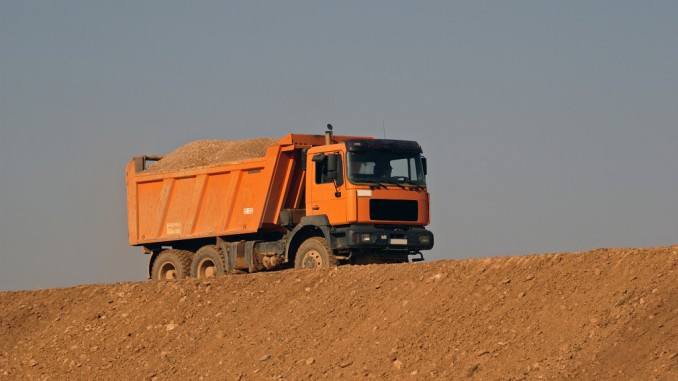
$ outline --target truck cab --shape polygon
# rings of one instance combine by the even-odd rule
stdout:
[[[426,186],[427,165],[419,143],[412,141],[377,139],[350,139],[339,143],[313,147],[306,151],[306,216],[315,219],[318,223],[327,227],[326,236],[328,245],[338,258],[350,259],[352,263],[407,262],[409,255],[415,255],[414,260],[423,258],[421,251],[433,248],[433,234],[424,228],[429,222],[429,196]]]

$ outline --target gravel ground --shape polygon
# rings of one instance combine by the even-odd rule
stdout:
[[[7,380],[201,380],[401,379],[406,380],[678,380],[678,246],[650,249],[600,249],[585,253],[551,254],[392,265],[343,266],[332,270],[291,270],[227,276],[208,279],[79,286],[72,288],[0,293],[0,379]]]

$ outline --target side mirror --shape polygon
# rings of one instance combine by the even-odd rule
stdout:
[[[423,169],[424,174],[427,175],[427,159],[425,157],[421,157],[421,158]]]
[[[336,180],[338,177],[338,163],[337,159],[338,155],[336,154],[331,154],[327,156],[327,178],[331,180]]]

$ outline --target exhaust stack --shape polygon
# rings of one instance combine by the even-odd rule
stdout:
[[[333,131],[332,133],[333,128],[331,124],[327,124],[327,129],[328,129],[325,133],[325,145],[329,145],[332,144]]]

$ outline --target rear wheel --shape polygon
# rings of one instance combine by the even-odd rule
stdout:
[[[208,278],[225,274],[225,269],[224,258],[221,250],[217,246],[211,245],[204,246],[198,250],[193,258],[191,265],[191,276],[197,278]]]
[[[324,238],[318,237],[311,237],[302,243],[297,251],[295,258],[295,268],[302,269],[310,269],[331,268],[337,266],[337,260],[328,246]]]
[[[182,279],[190,276],[190,269],[192,253],[188,251],[171,249],[162,251],[155,260],[152,269],[151,276],[152,280],[163,280]]]

